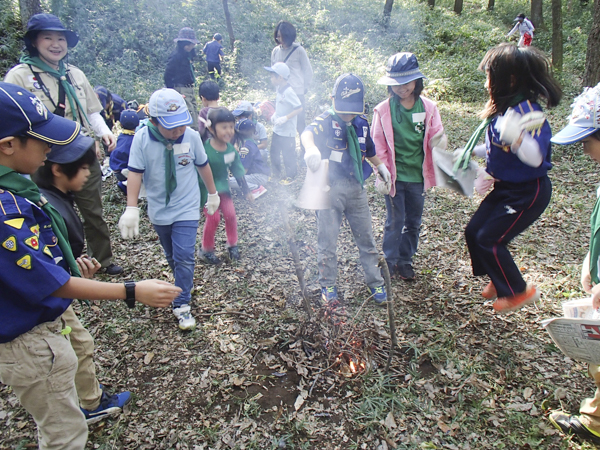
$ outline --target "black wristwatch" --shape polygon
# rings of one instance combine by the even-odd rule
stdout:
[[[125,301],[128,307],[130,308],[134,308],[135,306],[136,299],[135,298],[135,289],[136,283],[132,281],[128,281],[124,282],[126,292],[126,296]]]

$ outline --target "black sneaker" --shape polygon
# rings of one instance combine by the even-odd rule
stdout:
[[[241,257],[240,254],[240,252],[238,246],[233,246],[228,248],[229,258],[232,261],[239,261]]]
[[[589,440],[596,444],[600,444],[600,435],[593,432],[588,428],[582,424],[576,416],[565,413],[561,411],[556,411],[551,413],[548,419],[555,427],[567,435],[574,435],[583,440]]]
[[[411,264],[401,264],[397,266],[397,272],[396,272],[400,278],[404,280],[411,281],[415,279],[415,273]]]
[[[216,256],[214,252],[207,252],[200,249],[198,252],[198,257],[200,261],[204,263],[213,265],[217,265],[221,264],[222,261]]]
[[[112,263],[107,266],[107,267],[103,269],[103,272],[107,274],[112,276],[119,275],[123,273],[123,268],[113,263]]]

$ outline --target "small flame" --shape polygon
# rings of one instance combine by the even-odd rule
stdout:
[[[354,361],[351,360],[350,363],[350,368],[352,372],[352,373],[356,373],[357,372],[357,368],[355,364],[354,365]]]

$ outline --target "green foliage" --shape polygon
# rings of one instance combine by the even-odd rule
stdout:
[[[4,73],[17,63],[20,55],[20,50],[22,46],[21,37],[21,24],[14,8],[13,2],[9,0],[0,0],[0,73]]]

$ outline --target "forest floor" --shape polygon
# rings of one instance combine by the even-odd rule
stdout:
[[[526,279],[542,291],[542,300],[515,313],[499,316],[479,294],[488,280],[473,277],[462,231],[482,197],[469,199],[439,188],[428,191],[415,267],[416,282],[392,281],[398,346],[387,375],[384,370],[391,343],[386,310],[369,301],[357,250],[346,222],[338,241],[339,287],[347,304],[348,316],[342,325],[334,327],[318,304],[315,213],[292,207],[303,181],[287,186],[267,184],[268,193],[252,204],[235,196],[242,261],[214,267],[196,264],[193,312],[199,324],[195,332],[180,332],[170,309],[126,308],[124,302],[93,302],[92,307],[76,305],[81,318],[95,338],[98,379],[111,391],[131,390],[134,399],[120,416],[91,425],[88,447],[98,449],[521,449],[588,449],[594,447],[564,438],[551,425],[545,416],[554,408],[576,413],[580,399],[593,395],[593,383],[586,375],[586,365],[563,356],[540,325],[541,319],[561,315],[561,301],[584,296],[579,285],[580,264],[587,250],[589,217],[595,198],[598,168],[577,147],[555,149],[551,178],[554,186],[553,201],[541,218],[509,247]],[[155,234],[144,213],[138,239],[122,241],[116,225],[126,202],[110,177],[105,184],[105,212],[113,237],[115,261],[126,269],[123,277],[99,279],[118,281],[151,278],[174,280]],[[0,449],[37,447],[35,424],[7,386],[0,385]],[[282,205],[289,208],[289,221],[304,266],[314,321],[307,321],[281,215]],[[381,247],[385,214],[384,199],[368,187],[376,243]],[[217,236],[217,251],[226,254],[223,226]],[[451,105],[441,105],[443,117]]]

